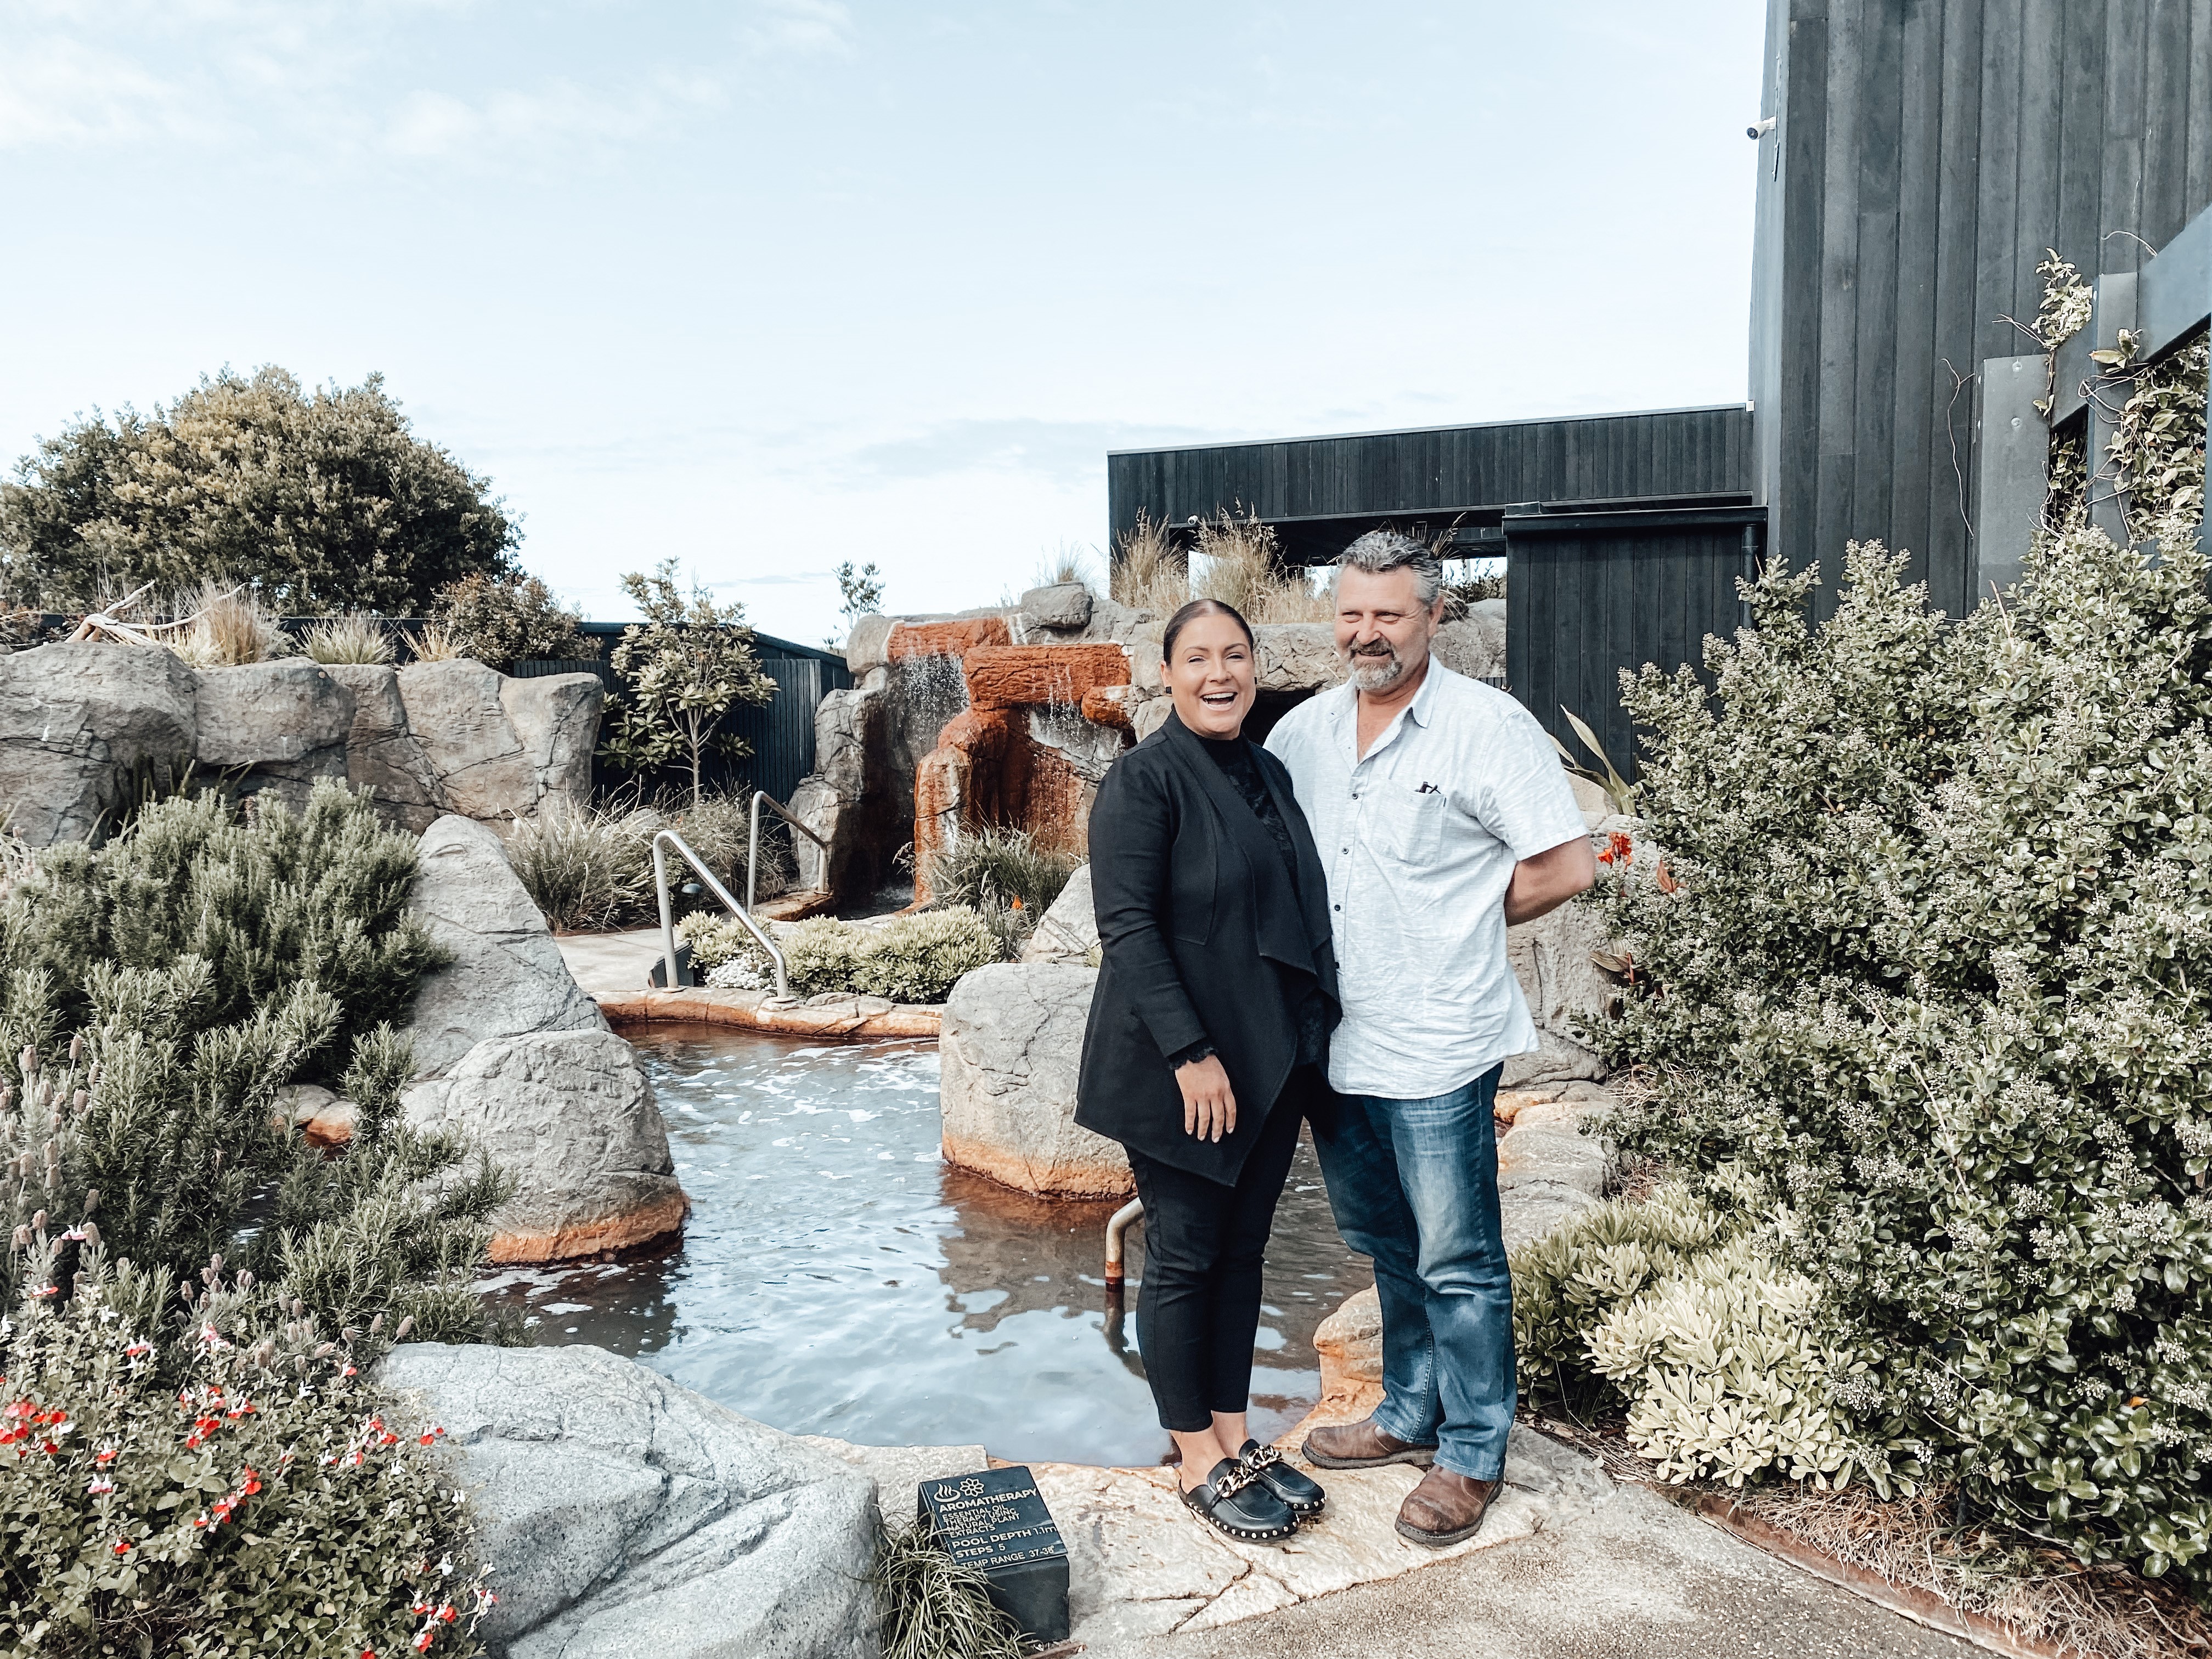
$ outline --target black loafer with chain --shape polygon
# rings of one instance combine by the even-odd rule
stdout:
[[[1218,1462],[1202,1486],[1182,1492],[1183,1502],[1198,1515],[1231,1539],[1245,1543],[1276,1543],[1294,1534],[1297,1520],[1288,1507],[1237,1461],[1224,1458]]]
[[[1287,1463],[1276,1448],[1249,1438],[1239,1453],[1239,1467],[1251,1474],[1302,1522],[1321,1514],[1326,1501],[1325,1490],[1317,1483]]]

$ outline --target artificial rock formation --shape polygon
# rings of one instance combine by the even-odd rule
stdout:
[[[1000,963],[976,969],[957,981],[946,1006],[940,1033],[942,1151],[945,1160],[1036,1196],[1090,1199],[1127,1196],[1134,1188],[1126,1155],[1119,1144],[1079,1127],[1073,1121],[1079,1059],[1097,974],[1091,968],[1062,964]]]
[[[467,1489],[499,1601],[480,1633],[495,1659],[721,1659],[758,1654],[784,1659],[872,1659],[878,1651],[875,1598],[868,1580],[880,1523],[871,1476],[789,1436],[730,1412],[632,1362],[590,1346],[520,1348],[412,1343],[395,1348],[380,1364],[380,1381],[411,1396],[422,1415],[442,1425],[459,1477]]]
[[[0,655],[0,823],[33,847],[94,834],[148,785],[170,787],[191,768],[245,794],[266,793],[297,807],[319,777],[340,778],[372,791],[385,821],[417,833],[447,811],[501,824],[556,804],[586,805],[604,691],[596,675],[509,679],[474,661],[417,664],[399,671],[379,665],[319,665],[304,658],[194,671],[170,652],[121,643],[61,643]]]
[[[193,761],[198,741],[197,675],[169,652],[114,644],[57,644],[0,656],[0,827],[33,848],[94,836],[123,809],[140,775],[180,772]]]
[[[913,842],[916,900],[929,897],[929,872],[936,856],[967,830],[999,824],[1029,831],[1042,845],[1081,851],[1086,844],[1089,807],[1096,786],[1125,744],[1127,724],[1117,701],[1104,695],[1130,684],[1129,660],[1124,647],[1110,642],[978,647],[969,648],[961,662],[968,707],[942,726],[936,745],[916,769]]]
[[[1094,905],[1091,866],[1087,862],[1073,872],[1064,889],[1039,921],[1019,956],[1022,963],[1054,963],[1096,966],[1100,945]]]
[[[575,983],[539,910],[509,865],[501,840],[487,826],[450,814],[436,821],[420,838],[418,873],[410,905],[453,960],[427,976],[416,998],[410,1028],[418,1075],[442,1078],[480,1041],[540,1031],[607,1030],[596,1005]]]
[[[491,1260],[501,1263],[556,1261],[627,1249],[679,1230],[689,1205],[674,1174],[665,1123],[634,1049],[623,1038],[605,1030],[571,1030],[486,1039],[472,1046],[447,1077],[415,1085],[402,1098],[410,1125],[425,1130],[459,1129],[517,1185],[515,1193],[492,1218]]]

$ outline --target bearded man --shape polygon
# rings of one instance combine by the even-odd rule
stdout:
[[[1510,1272],[1501,1237],[1492,1103],[1504,1058],[1537,1048],[1537,1032],[1506,955],[1506,927],[1537,918],[1592,884],[1596,867],[1584,823],[1551,739],[1516,700],[1437,663],[1429,647],[1443,616],[1440,563],[1424,545],[1381,530],[1354,540],[1337,563],[1335,641],[1351,679],[1295,709],[1273,727],[1266,745],[1286,764],[1326,868],[1343,1015],[1330,1044],[1329,1083],[1341,1099],[1313,1131],[1338,1227],[1350,1247],[1373,1258],[1382,1321],[1384,1399],[1364,1422],[1315,1430],[1303,1445],[1308,1461],[1333,1470],[1404,1462],[1428,1468],[1400,1510],[1396,1531],[1419,1544],[1443,1548],[1474,1534],[1499,1483],[1516,1401]]]

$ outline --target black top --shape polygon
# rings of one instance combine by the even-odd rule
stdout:
[[[1192,733],[1228,778],[1274,843],[1295,892],[1299,880],[1296,842],[1253,757],[1256,746],[1243,737],[1218,739]],[[1297,1030],[1297,1064],[1318,1065],[1323,1061],[1333,1018],[1311,971],[1280,963],[1273,964]],[[1201,1052],[1212,1044],[1192,1045]],[[1174,1064],[1183,1056],[1170,1056]]]
[[[1090,823],[1090,852],[1103,961],[1085,1038],[1075,1121],[1169,1164],[1231,1185],[1300,1054],[1300,1021],[1285,994],[1285,968],[1307,976],[1318,994],[1323,1030],[1337,1018],[1335,969],[1324,874],[1286,772],[1274,757],[1248,744],[1242,747],[1293,851],[1287,866],[1277,840],[1204,744],[1172,714],[1160,730],[1117,761],[1100,786]],[[1239,1105],[1237,1129],[1214,1143],[1184,1133],[1182,1100],[1169,1059],[1205,1042],[1214,1045]],[[1264,960],[1278,971],[1255,972]]]

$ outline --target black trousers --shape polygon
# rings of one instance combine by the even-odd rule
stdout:
[[[1208,1429],[1214,1413],[1236,1413],[1246,1411],[1261,1304],[1264,1251],[1295,1149],[1306,1103],[1320,1079],[1316,1067],[1295,1070],[1269,1114],[1233,1188],[1164,1164],[1130,1147],[1128,1155],[1145,1211],[1145,1260],[1137,1320],[1139,1343],[1162,1425],[1171,1431],[1193,1432]]]

